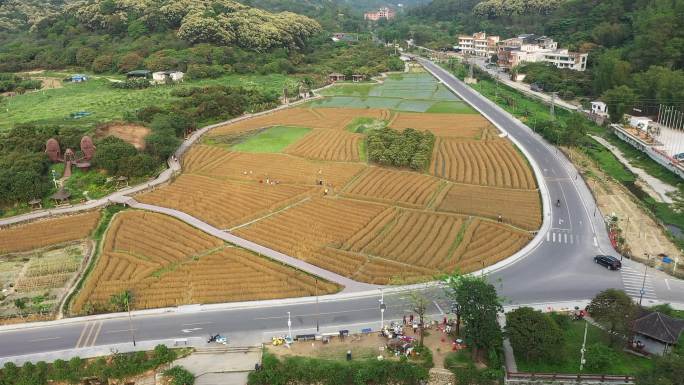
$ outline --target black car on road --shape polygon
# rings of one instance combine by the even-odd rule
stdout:
[[[596,255],[594,258],[594,262],[607,268],[611,270],[617,270],[621,269],[621,261],[616,258],[612,256],[606,255]]]

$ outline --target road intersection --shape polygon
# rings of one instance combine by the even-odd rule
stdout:
[[[632,296],[640,295],[641,284],[637,279],[644,271],[644,266],[625,259],[623,272],[609,271],[592,262],[592,257],[597,253],[616,254],[609,241],[600,212],[596,208],[591,192],[568,159],[529,128],[438,66],[424,59],[418,59],[430,73],[484,115],[518,145],[528,158],[538,177],[545,208],[544,225],[530,245],[524,248],[522,254],[488,270],[488,279],[497,286],[507,305],[538,303],[583,303],[605,288],[625,289]],[[50,352],[56,353],[80,347],[93,347],[132,341],[169,340],[221,332],[234,339],[262,339],[266,336],[286,330],[288,311],[292,320],[293,334],[304,334],[316,331],[316,325],[327,331],[344,329],[359,330],[361,326],[377,329],[379,322],[378,301],[380,289],[311,298],[264,301],[247,304],[194,305],[171,309],[135,312],[130,322],[126,314],[119,314],[4,327],[0,327],[0,359],[23,355]],[[644,305],[662,302],[684,303],[684,284],[679,280],[649,269]],[[410,310],[409,300],[400,288],[391,288],[383,295],[388,308],[384,319],[399,319]],[[433,301],[429,313],[440,317],[449,306],[440,288],[426,286],[425,290]],[[560,207],[549,204],[561,199]]]

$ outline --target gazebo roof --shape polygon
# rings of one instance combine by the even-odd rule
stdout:
[[[676,344],[680,335],[684,329],[684,320],[671,317],[656,311],[657,312],[649,312],[642,314],[642,316],[634,321],[633,326],[633,331],[640,334],[647,336],[659,341],[670,344]]]
[[[327,76],[344,76],[343,74],[334,72],[335,73],[331,73]]]
[[[71,195],[71,193],[67,191],[63,188],[61,188],[61,189],[51,196],[51,198],[56,200],[60,200],[60,201],[68,199]]]

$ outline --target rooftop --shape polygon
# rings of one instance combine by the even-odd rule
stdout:
[[[644,312],[639,319],[638,317],[633,324],[633,332],[641,334],[662,342],[670,344],[676,344],[680,335],[684,329],[684,320],[671,317],[659,312]]]

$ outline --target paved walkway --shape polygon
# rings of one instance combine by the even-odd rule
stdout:
[[[629,160],[623,155],[622,151],[603,138],[595,135],[589,135],[595,140],[605,147],[618,158],[619,161],[633,173],[635,174],[653,189],[664,202],[669,204],[672,203],[672,199],[666,194],[670,192],[676,192],[677,188],[658,179],[652,176],[642,169],[631,165]]]
[[[343,292],[354,292],[372,290],[380,287],[379,286],[358,282],[348,278],[316,266],[274,250],[221,230],[186,213],[173,209],[141,203],[129,197],[124,197],[113,200],[116,203],[122,203],[134,208],[160,213],[174,217],[202,231],[225,241],[236,245],[282,263],[308,273],[338,284],[344,286]]]

